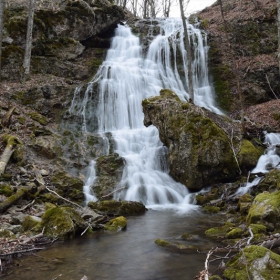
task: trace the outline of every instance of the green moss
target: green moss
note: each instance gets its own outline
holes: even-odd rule
[[[161,239],[156,239],[155,242],[158,246],[165,247],[172,245],[171,244],[171,243],[165,240]]]
[[[48,208],[42,217],[42,221],[37,227],[38,229],[45,228],[45,234],[51,237],[63,239],[66,239],[74,237],[76,233],[80,232],[87,226],[79,215],[75,210],[69,207],[52,207]]]
[[[247,280],[249,276],[251,279],[256,279],[258,276],[258,279],[280,279],[280,256],[265,248],[264,247],[252,245],[253,246],[248,246],[235,256],[226,264],[226,268],[223,275],[227,279],[232,280],[236,279],[241,280]]]
[[[25,218],[22,224],[22,230],[25,231],[32,230],[40,223],[34,219],[30,216],[28,216],[26,217]]]
[[[217,237],[215,238],[221,237],[225,237],[225,235],[233,229],[234,225],[235,224],[230,223],[226,223],[222,226],[211,228],[205,231],[205,235],[209,237]]]
[[[264,222],[268,222],[277,225],[279,224],[278,220],[280,215],[280,191],[276,191],[278,192],[272,193],[265,192],[256,196],[252,205],[249,210],[249,212],[246,219],[248,224]]]
[[[111,220],[107,223],[105,224],[104,228],[105,230],[114,231],[118,231],[122,230],[126,228],[127,224],[126,218],[122,216],[120,216]]]
[[[6,184],[1,184],[0,187],[0,194],[5,196],[8,197],[12,195],[14,191],[13,189],[10,185]]]
[[[229,231],[226,235],[226,238],[230,239],[234,239],[242,237],[242,236],[244,232],[244,230],[240,228],[233,228],[233,229]]]
[[[13,237],[13,233],[10,231],[6,229],[0,229],[0,238],[9,238]]]
[[[203,206],[203,212],[208,213],[218,213],[220,211],[220,207],[210,205],[207,205]]]
[[[238,160],[241,167],[245,168],[245,170],[250,170],[254,167],[255,167],[258,161],[258,160],[263,153],[264,152],[263,148],[254,146],[249,140],[243,139],[242,141],[241,148],[238,154],[237,155]]]
[[[36,121],[42,125],[47,125],[48,122],[46,117],[36,112],[32,113],[28,113],[27,115],[29,115],[31,119],[34,119],[32,120]]]

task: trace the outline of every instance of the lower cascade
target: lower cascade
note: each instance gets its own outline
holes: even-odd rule
[[[132,34],[128,26],[118,25],[113,38],[105,60],[83,94],[81,94],[81,88],[77,88],[69,113],[82,116],[83,122],[82,130],[86,133],[94,133],[100,135],[106,144],[103,154],[108,154],[110,149],[109,144],[113,142],[113,151],[125,160],[125,165],[121,180],[115,185],[114,198],[120,200],[140,201],[149,208],[174,208],[186,210],[197,206],[191,204],[191,197],[186,187],[172,179],[168,174],[168,164],[166,159],[167,149],[160,141],[157,128],[153,126],[147,127],[143,125],[144,116],[142,110],[141,103],[143,99],[158,95],[160,90],[164,88],[172,89],[182,100],[188,100],[187,60],[183,42],[182,21],[178,19],[159,20],[160,34],[153,39],[146,54],[143,53],[139,38]],[[215,106],[212,88],[208,80],[207,57],[207,45],[206,38],[197,27],[188,24],[190,40],[195,47],[194,54],[194,60],[192,64],[195,95],[195,104],[206,108],[219,114],[223,113]],[[88,167],[88,174],[84,188],[87,202],[97,200],[94,194],[95,168],[95,158]],[[178,53],[182,58],[184,73],[180,78],[176,60],[172,62],[172,57],[177,57]],[[96,106],[91,100],[97,96]]]
[[[278,133],[265,133],[265,138],[263,143],[267,145],[267,149],[266,149],[264,154],[260,157],[256,166],[250,173],[252,174],[256,174],[255,178],[252,182],[248,182],[243,185],[244,186],[239,187],[234,196],[240,196],[244,194],[249,192],[251,188],[257,185],[263,178],[263,176],[258,176],[259,174],[263,174],[268,173],[271,169],[275,168],[279,168],[280,159],[279,154],[279,150],[277,153],[277,149],[279,149],[280,141],[280,134]]]

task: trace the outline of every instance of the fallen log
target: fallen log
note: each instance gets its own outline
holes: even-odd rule
[[[11,117],[13,113],[16,108],[14,107],[12,107],[4,116],[2,119],[1,123],[4,127],[8,127],[10,123]]]
[[[5,169],[11,157],[17,146],[17,145],[21,144],[20,140],[16,137],[11,135],[5,135],[4,134],[3,139],[6,144],[6,146],[1,156],[0,161],[0,177],[5,171]]]
[[[2,202],[0,204],[0,213],[3,213],[5,211],[12,205],[25,195],[29,190],[28,188],[22,188],[24,187],[20,188],[19,188],[16,193],[12,195]]]

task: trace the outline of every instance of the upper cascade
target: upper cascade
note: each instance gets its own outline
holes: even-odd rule
[[[166,158],[167,150],[159,139],[158,130],[153,126],[145,127],[143,123],[144,117],[141,104],[143,99],[158,95],[161,89],[166,88],[171,89],[184,101],[189,100],[187,73],[187,57],[183,42],[182,21],[178,19],[167,19],[159,21],[160,34],[154,37],[149,46],[147,53],[144,52],[138,37],[132,34],[131,29],[127,26],[119,25],[116,30],[105,60],[83,94],[81,94],[81,88],[77,88],[69,113],[82,115],[83,121],[83,130],[88,133],[99,133],[108,143],[113,142],[113,150],[126,161],[121,181],[114,188],[122,190],[115,192],[115,199],[142,201],[146,206],[171,205],[189,205],[189,194],[185,186],[174,181],[168,174],[169,169]],[[188,24],[189,34],[194,50],[192,69],[195,93],[194,104],[204,107],[218,114],[223,114],[215,105],[213,91],[208,79],[207,58],[207,37],[196,26]],[[113,140],[108,141],[107,136],[109,132]],[[94,179],[87,178],[86,182],[94,182]],[[90,188],[86,183],[86,191]],[[95,174],[93,171],[88,174]]]

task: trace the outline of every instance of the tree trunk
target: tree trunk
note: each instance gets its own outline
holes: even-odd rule
[[[2,67],[1,61],[2,55],[2,49],[3,33],[3,24],[4,12],[5,4],[5,0],[0,0],[0,83],[2,79],[1,71]]]
[[[189,39],[186,21],[184,14],[183,1],[184,0],[179,0],[181,16],[183,24],[184,34],[184,41],[187,54],[187,65],[188,75],[189,93],[189,102],[192,103],[194,102],[194,92],[192,74],[192,48]]]
[[[31,53],[32,45],[32,35],[34,18],[35,2],[37,0],[30,0],[29,8],[28,21],[26,38],[26,42],[24,58],[23,67],[24,72],[23,75],[23,79],[24,81],[29,78],[30,70]]]
[[[279,73],[280,75],[280,0],[277,0],[277,18],[278,34],[278,59]]]

